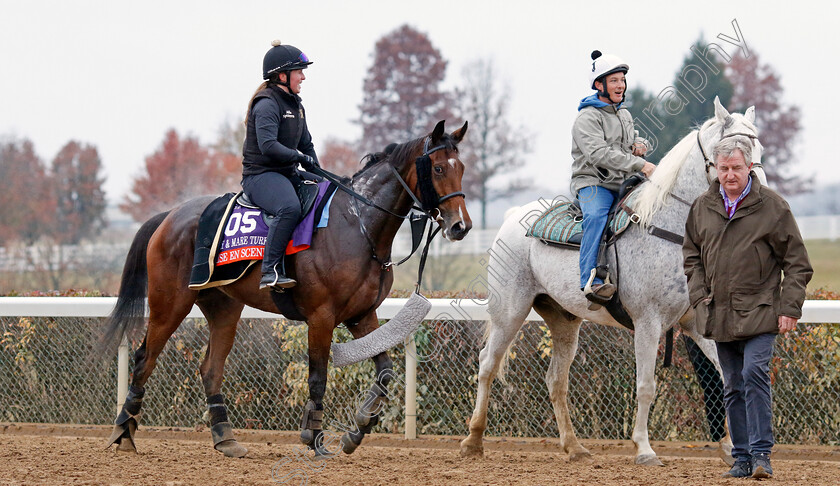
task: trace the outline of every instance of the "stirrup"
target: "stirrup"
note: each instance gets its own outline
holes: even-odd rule
[[[259,286],[260,290],[268,288],[274,291],[280,292],[293,287],[297,284],[296,280],[290,278],[280,274],[276,271],[268,274],[263,274]]]
[[[592,289],[592,284],[596,275],[596,270],[594,267],[591,271],[589,279],[584,288],[584,297],[591,302],[588,309],[594,311],[599,310],[604,305],[610,302],[615,291],[612,292],[608,297],[597,294],[595,290]],[[608,274],[604,280],[603,285],[609,285],[614,286],[610,281],[609,275]]]

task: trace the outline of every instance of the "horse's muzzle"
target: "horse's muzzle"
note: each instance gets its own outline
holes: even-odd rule
[[[471,228],[471,223],[465,223],[462,221],[456,221],[448,230],[446,236],[452,241],[459,241],[464,238]]]

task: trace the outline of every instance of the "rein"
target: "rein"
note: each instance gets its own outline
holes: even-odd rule
[[[662,228],[660,228],[652,224],[647,224],[647,232],[652,235],[679,245],[683,244],[684,237],[678,234]],[[620,202],[620,207],[629,215],[631,223],[639,224],[641,219],[637,213],[629,206],[625,204],[626,198]],[[690,207],[692,203],[676,195],[672,191],[668,191],[668,195],[680,202]],[[655,187],[659,187],[649,180],[646,180]]]
[[[458,191],[442,196],[438,195],[432,184],[431,175],[432,168],[430,155],[440,150],[446,149],[446,145],[440,145],[430,148],[431,137],[426,137],[423,149],[423,154],[414,161],[422,200],[417,197],[394,166],[389,164],[391,171],[414,202],[407,215],[401,215],[379,205],[358,193],[350,187],[343,184],[338,176],[320,167],[314,167],[309,171],[323,177],[354,198],[352,201],[358,213],[357,200],[390,215],[404,220],[409,219],[412,235],[412,250],[407,256],[398,262],[394,262],[389,259],[385,262],[376,255],[374,242],[360,217],[359,221],[361,230],[371,248],[371,256],[382,268],[383,272],[388,271],[391,266],[398,266],[410,259],[420,246],[427,222],[436,221],[440,218],[439,205],[445,201],[455,197],[465,197],[464,192]],[[426,259],[431,242],[440,230],[440,227],[434,229],[430,226],[426,236],[427,240],[421,258],[418,274],[417,288],[419,288]],[[411,213],[412,209],[422,214]],[[436,210],[437,214],[433,215]]]

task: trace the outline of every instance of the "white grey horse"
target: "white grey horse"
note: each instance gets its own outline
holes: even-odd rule
[[[662,333],[676,323],[696,342],[721,372],[714,344],[697,333],[690,304],[680,245],[652,235],[647,230],[654,226],[683,236],[690,203],[707,190],[717,175],[709,159],[712,146],[723,137],[739,134],[755,139],[754,162],[760,161],[761,147],[757,140],[754,109],[750,107],[744,114],[730,113],[715,98],[715,116],[685,137],[665,156],[648,182],[644,183],[634,209],[640,216],[640,224],[630,226],[615,244],[619,265],[611,248],[607,253],[610,268],[618,269],[620,298],[635,327],[634,341],[637,377],[637,413],[632,439],[636,447],[636,464],[662,465],[648,442],[648,415],[655,391],[655,366],[658,344]],[[486,333],[487,341],[481,352],[476,403],[470,422],[470,435],[461,442],[461,456],[482,455],[490,387],[493,380],[504,368],[503,360],[532,307],[543,318],[550,331],[553,349],[546,380],[558,425],[560,441],[572,460],[590,457],[590,452],[578,442],[570,419],[567,400],[569,369],[577,350],[579,329],[582,319],[605,325],[623,327],[603,308],[592,311],[579,286],[579,251],[548,246],[535,239],[526,237],[526,222],[544,210],[544,202],[537,201],[509,212],[494,242],[488,267],[488,310],[491,317]],[[732,450],[728,434],[720,442],[722,458]],[[753,167],[764,184],[766,179],[759,163]]]

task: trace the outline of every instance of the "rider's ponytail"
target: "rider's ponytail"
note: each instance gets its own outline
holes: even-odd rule
[[[247,127],[248,120],[250,115],[250,111],[257,94],[264,89],[265,89],[270,85],[280,85],[279,77],[279,73],[272,73],[269,79],[260,84],[254,93],[249,101],[245,119],[244,123]]]

